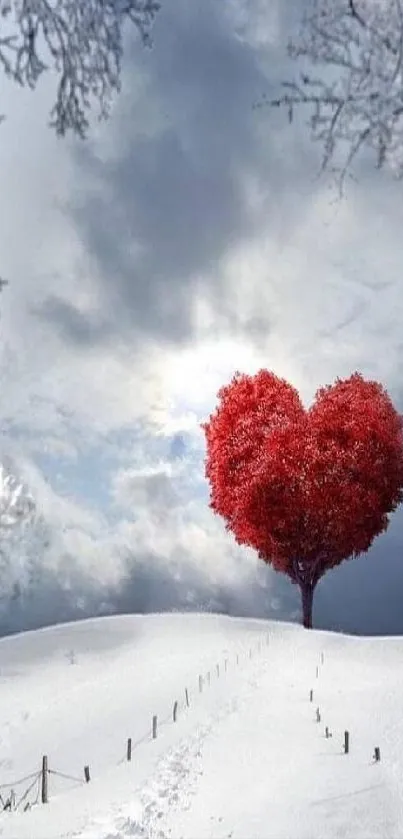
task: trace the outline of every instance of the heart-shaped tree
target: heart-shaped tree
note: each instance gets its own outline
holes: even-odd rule
[[[295,388],[269,371],[261,370],[254,376],[236,373],[231,382],[219,391],[220,405],[203,426],[207,442],[206,473],[211,489],[210,507],[225,519],[227,529],[233,532],[237,542],[254,548],[263,560],[290,577],[301,589],[304,627],[312,627],[312,603],[315,586],[326,571],[346,559],[367,551],[376,536],[387,529],[390,514],[403,499],[403,420],[380,383],[365,380],[359,373],[318,390],[314,404],[306,411]]]

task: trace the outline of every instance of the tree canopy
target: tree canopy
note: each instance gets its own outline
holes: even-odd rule
[[[368,550],[375,538],[388,528],[389,515],[403,501],[403,420],[380,383],[366,380],[358,373],[319,390],[312,406],[306,411],[294,387],[270,371],[262,370],[254,376],[237,373],[229,384],[219,391],[219,406],[203,426],[207,443],[206,476],[210,483],[210,504],[214,512],[222,516],[238,543],[255,549],[262,560],[287,575],[302,590],[304,625],[311,626],[312,596],[317,583],[327,570]]]

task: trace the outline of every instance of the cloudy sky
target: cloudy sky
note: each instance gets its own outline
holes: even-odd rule
[[[286,43],[302,13],[302,0],[191,0],[165,0],[154,29],[154,49],[144,51],[136,41],[127,48],[122,92],[106,125],[93,124],[88,141],[57,140],[46,124],[53,98],[52,79],[45,79],[33,95],[1,81],[1,101],[8,120],[0,127],[0,272],[11,282],[1,297],[2,453],[34,493],[47,535],[45,551],[37,534],[25,572],[21,563],[3,574],[0,632],[103,611],[138,611],[211,608],[237,614],[299,619],[299,593],[288,581],[257,562],[252,552],[237,547],[208,507],[208,488],[203,476],[204,441],[199,425],[215,407],[217,390],[237,369],[252,373],[265,366],[297,385],[307,405],[320,385],[359,370],[382,381],[403,410],[402,276],[401,271],[402,185],[364,158],[341,201],[329,176],[318,177],[321,150],[311,144],[303,119],[290,126],[284,114],[251,107],[262,94],[277,91],[281,78],[296,72],[286,56]],[[403,518],[397,512],[388,530],[366,557],[345,564],[327,575],[316,591],[315,626],[369,634],[403,633]],[[22,596],[15,597],[15,579],[21,583]]]

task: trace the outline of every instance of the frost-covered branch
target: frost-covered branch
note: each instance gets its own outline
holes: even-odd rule
[[[0,600],[14,596],[24,587],[26,579],[30,572],[30,567],[41,549],[39,542],[44,543],[43,529],[41,519],[37,512],[36,506],[33,496],[21,481],[0,463]]]
[[[161,4],[156,0],[0,0],[0,66],[8,77],[20,85],[35,88],[40,77],[47,70],[54,70],[58,78],[56,100],[50,115],[50,123],[58,135],[63,136],[70,131],[81,137],[85,137],[89,124],[89,112],[93,102],[98,103],[100,119],[108,116],[113,94],[120,90],[121,65],[123,52],[123,29],[126,22],[133,24],[145,46],[151,45],[150,30]]]
[[[20,481],[13,475],[6,472],[4,466],[0,464],[0,535],[5,531],[9,531],[13,529],[18,525],[30,521],[35,514],[35,505],[33,497]]]
[[[296,80],[283,82],[281,95],[275,98],[264,97],[255,107],[266,105],[286,109],[291,122],[296,108],[304,105],[310,113],[309,123],[312,139],[322,145],[322,167],[327,169],[331,165],[339,172],[341,184],[362,147],[370,147],[375,153],[377,167],[389,166],[399,178],[403,173],[403,15],[402,0],[312,0],[311,11],[304,17],[300,34],[297,39],[290,42],[288,48],[289,55],[303,66]]]

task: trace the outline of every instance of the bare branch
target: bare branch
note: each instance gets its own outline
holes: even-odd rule
[[[151,46],[151,28],[160,7],[159,0],[0,0],[0,16],[3,30],[8,29],[0,38],[0,62],[6,75],[18,84],[33,89],[44,72],[54,70],[58,78],[56,100],[50,115],[50,123],[60,137],[69,132],[85,138],[89,125],[89,116],[93,103],[98,104],[98,118],[104,119],[108,117],[113,95],[120,90],[121,65],[123,53],[123,32],[126,22],[134,25],[144,46]]]
[[[298,39],[290,43],[288,50],[290,57],[299,62],[310,63],[313,71],[301,73],[296,81],[283,82],[283,93],[274,98],[264,97],[255,107],[269,106],[286,109],[291,120],[296,108],[304,107],[310,111],[309,123],[311,138],[322,145],[322,168],[327,169],[331,164],[339,173],[341,186],[356,157],[365,146],[375,151],[377,167],[389,166],[399,178],[403,173],[403,17],[402,0],[312,0],[311,12],[305,16]]]
[[[349,0],[349,6],[351,13],[352,17],[353,17],[359,22],[361,26],[365,27],[365,22],[357,10],[356,7],[354,0]]]

